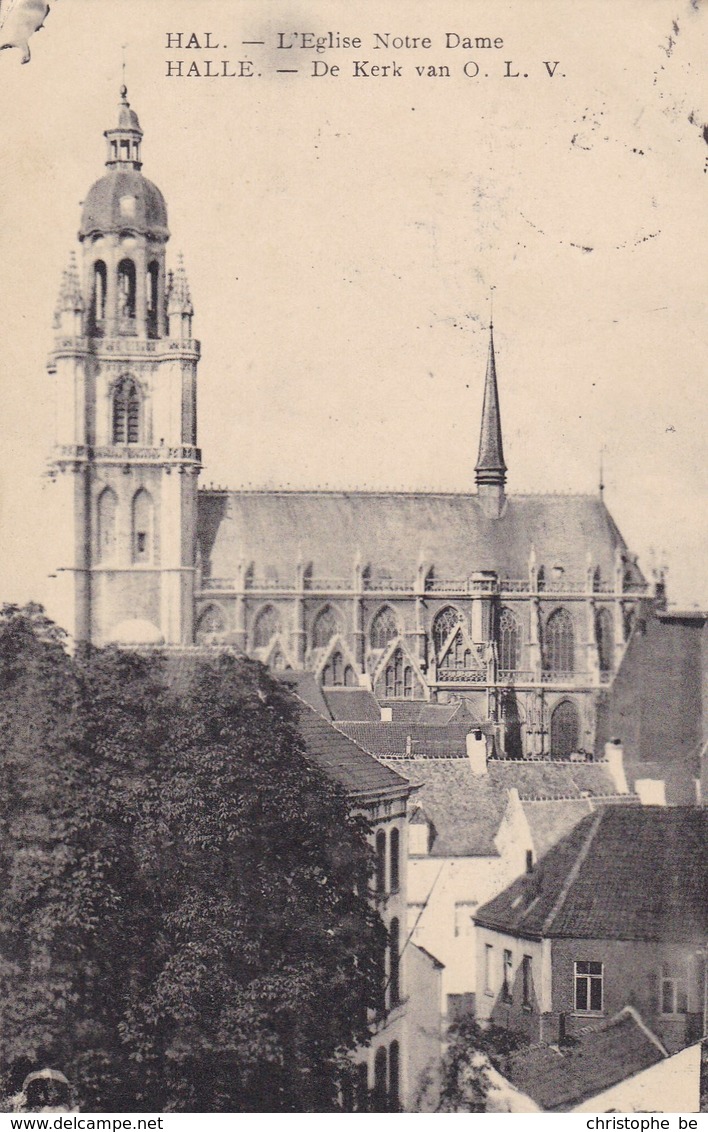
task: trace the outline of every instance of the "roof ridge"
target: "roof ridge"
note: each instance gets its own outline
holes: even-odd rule
[[[553,921],[563,906],[571,889],[588,854],[598,828],[603,816],[603,810],[598,810],[589,824],[589,828],[584,842],[580,849],[564,883],[550,911],[543,921],[542,935],[546,935],[550,928]]]

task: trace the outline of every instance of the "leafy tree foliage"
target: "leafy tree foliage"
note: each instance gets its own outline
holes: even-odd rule
[[[487,1070],[489,1065],[503,1074],[505,1058],[511,1053],[529,1044],[525,1034],[493,1024],[484,1027],[471,1015],[465,1015],[452,1025],[448,1032],[448,1047],[444,1057],[439,1110],[446,1112],[485,1112],[489,1085]]]
[[[75,1083],[82,1108],[97,1111],[317,1111],[337,1108],[337,1082],[347,1051],[367,1038],[366,1011],[376,1004],[384,928],[355,883],[370,866],[364,822],[351,816],[344,793],[309,763],[298,735],[292,697],[259,663],[227,655],[147,654],[89,649],[69,657],[57,630],[38,607],[5,607],[0,615],[0,732],[3,737],[0,827],[0,1020],[6,1069],[14,1064],[53,1064]]]

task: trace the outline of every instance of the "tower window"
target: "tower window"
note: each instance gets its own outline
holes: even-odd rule
[[[149,562],[151,558],[153,517],[153,505],[151,495],[144,489],[139,489],[133,499],[132,515],[133,519],[133,561],[137,563]]]
[[[115,548],[115,534],[117,507],[117,497],[110,487],[105,487],[98,499],[97,516],[97,525],[98,561],[108,561],[113,555]]]
[[[106,298],[107,276],[106,266],[104,262],[99,260],[94,265],[93,296],[93,318],[94,324],[102,322],[105,318]]]
[[[136,314],[136,271],[134,262],[129,259],[123,259],[119,265],[118,274],[119,316],[124,319],[134,319]]]
[[[114,444],[137,444],[140,439],[140,398],[136,384],[130,377],[126,377],[119,383],[114,392],[113,405],[112,440]]]
[[[146,278],[147,311],[148,319],[148,332],[151,336],[156,337],[158,330],[158,295],[159,273],[159,264],[153,260],[148,267]]]

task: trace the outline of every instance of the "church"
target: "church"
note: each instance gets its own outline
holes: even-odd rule
[[[55,318],[55,341],[48,365],[56,396],[56,436],[50,464],[51,504],[60,533],[52,613],[75,641],[145,646],[230,647],[278,669],[308,670],[324,688],[368,688],[381,706],[400,713],[428,703],[466,702],[471,716],[492,722],[498,752],[507,758],[562,758],[595,750],[598,705],[620,662],[640,604],[650,590],[603,501],[602,487],[596,495],[508,495],[493,332],[490,328],[475,484],[457,492],[198,489],[201,466],[196,413],[200,347],[192,332],[193,309],[183,264],[167,269],[168,215],[162,192],[142,174],[142,129],[122,87],[117,125],[106,130],[107,168],[83,202],[77,250],[63,276]]]

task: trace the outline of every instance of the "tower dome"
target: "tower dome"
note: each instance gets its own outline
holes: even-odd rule
[[[169,236],[166,203],[160,190],[141,173],[141,150],[142,132],[137,113],[131,108],[127,98],[127,88],[122,86],[117,127],[105,131],[108,148],[107,165],[108,172],[90,188],[83,205],[79,237],[82,241],[88,236],[126,231],[135,234],[148,235],[155,239],[166,240]]]

